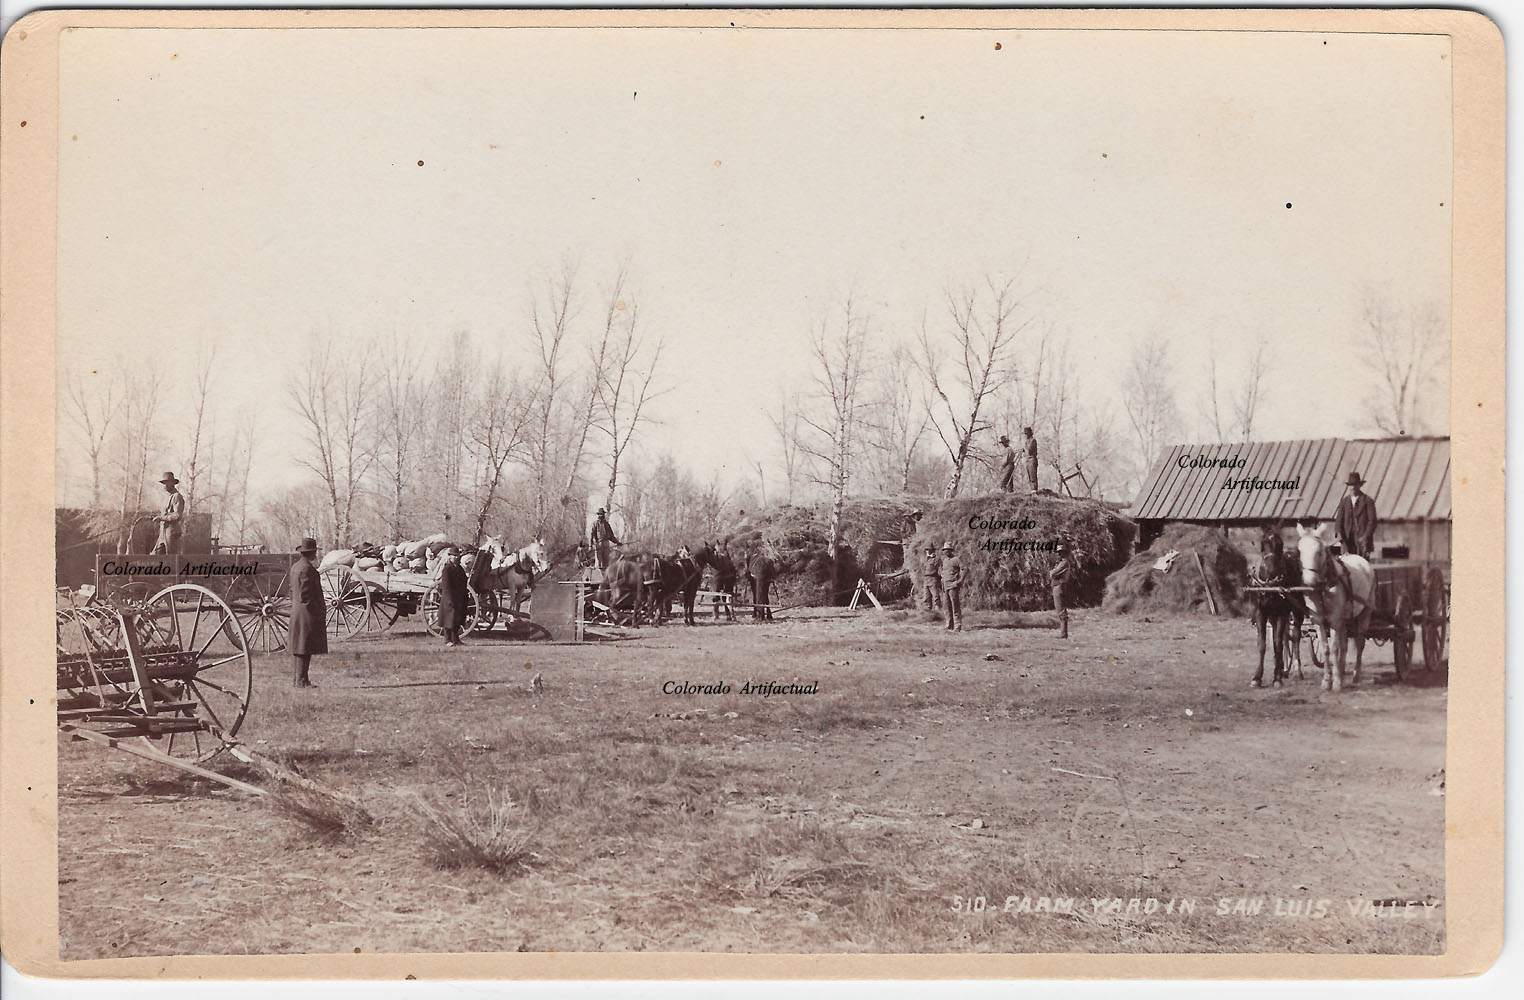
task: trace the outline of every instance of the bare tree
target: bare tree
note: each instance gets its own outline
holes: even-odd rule
[[[1178,433],[1179,415],[1174,386],[1174,370],[1168,343],[1160,331],[1154,330],[1134,343],[1122,381],[1122,404],[1138,444],[1136,459],[1140,466],[1140,476],[1151,468],[1161,449],[1170,437]]]
[[[212,446],[215,440],[207,405],[211,395],[217,344],[201,340],[197,342],[192,372],[192,410],[190,452],[184,463],[186,486],[185,493],[187,511],[196,510],[201,499],[201,486],[202,472],[215,461]]]
[[[136,518],[144,510],[144,494],[151,461],[157,453],[159,444],[157,422],[159,408],[162,400],[163,376],[161,369],[150,363],[143,363],[124,373],[123,392],[124,406],[117,443],[112,450],[117,459],[115,470],[119,476],[121,499],[118,552],[130,551]]]
[[[1375,377],[1377,386],[1366,399],[1368,418],[1382,433],[1394,436],[1423,433],[1427,423],[1421,406],[1440,375],[1448,347],[1448,318],[1440,303],[1428,302],[1404,308],[1395,307],[1373,288],[1363,294],[1361,307],[1364,326],[1361,357],[1364,365]]]
[[[392,336],[380,346],[372,395],[378,439],[376,443],[377,467],[383,483],[384,495],[389,502],[386,514],[388,538],[399,541],[409,535],[404,514],[410,480],[415,470],[416,447],[425,425],[423,380],[419,373],[419,357],[411,342],[393,332]],[[442,394],[452,401],[459,399],[459,393]]]
[[[332,544],[341,545],[351,541],[353,515],[360,488],[375,457],[369,430],[371,416],[365,387],[371,361],[366,351],[350,351],[332,335],[315,336],[307,361],[287,380],[287,399],[300,419],[307,450],[299,461],[320,477],[331,511]]]
[[[621,461],[645,413],[647,404],[663,393],[653,390],[653,381],[665,346],[660,338],[649,346],[637,329],[637,311],[634,301],[626,303],[620,296],[624,282],[623,270],[616,281],[607,312],[604,335],[599,348],[593,355],[594,399],[596,410],[591,426],[607,438],[609,471],[606,506],[613,509]]]
[[[578,268],[575,261],[567,259],[556,276],[546,278],[542,288],[532,288],[530,300],[530,337],[536,353],[538,387],[534,432],[531,441],[530,460],[535,480],[535,517],[538,532],[548,519],[550,482],[563,455],[558,427],[558,412],[563,405],[568,379],[566,352],[571,319],[574,314],[574,286]]]
[[[769,414],[769,419],[779,440],[780,454],[783,460],[785,476],[785,503],[789,505],[793,503],[796,478],[800,463],[800,399],[797,393],[784,392],[780,396],[779,412],[775,414]],[[761,474],[759,465],[759,483]]]
[[[526,460],[528,456],[527,439],[531,427],[535,402],[533,394],[521,382],[507,374],[500,359],[487,374],[471,423],[471,439],[483,471],[475,514],[473,544],[479,544],[484,536],[486,523],[504,482],[506,468],[509,462]]]
[[[904,343],[896,343],[876,371],[873,390],[877,413],[875,419],[869,422],[870,443],[879,459],[878,482],[882,490],[906,493],[910,491],[912,471],[920,445],[930,425],[930,415],[917,388],[915,359]]]
[[[1250,357],[1238,383],[1238,390],[1232,402],[1232,406],[1235,436],[1241,441],[1248,442],[1252,439],[1264,382],[1273,365],[1273,351],[1267,339],[1260,338],[1254,352]]]
[[[999,281],[987,276],[984,288],[967,288],[945,294],[952,325],[947,337],[951,347],[945,354],[933,341],[923,320],[920,335],[918,364],[940,406],[931,406],[931,420],[952,462],[952,472],[945,490],[948,498],[957,496],[975,435],[990,428],[983,412],[987,400],[1011,382],[1016,373],[1010,357],[1020,334],[1032,322],[1033,316],[1018,316],[1028,297],[1018,290],[1015,278]]]
[[[1219,342],[1213,337],[1208,340],[1207,349],[1204,356],[1205,374],[1198,404],[1199,415],[1206,424],[1209,433],[1213,442],[1224,442],[1228,436],[1222,419],[1220,365]]]
[[[811,343],[813,398],[799,417],[809,431],[800,437],[798,447],[811,460],[813,481],[827,489],[831,497],[830,547],[833,563],[833,593],[840,590],[837,557],[842,531],[843,507],[859,445],[859,412],[864,371],[867,361],[868,317],[856,314],[851,296],[845,300],[839,322],[827,311],[813,333]]]
[[[76,372],[67,376],[65,383],[65,399],[67,412],[83,438],[90,464],[91,508],[100,508],[102,498],[102,460],[123,408],[122,378],[119,372],[114,368],[105,375],[94,369],[86,376]]]

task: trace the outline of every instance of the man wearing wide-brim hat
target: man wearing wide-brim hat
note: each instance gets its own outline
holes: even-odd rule
[[[607,518],[606,508],[599,507],[596,513],[596,519],[590,531],[590,542],[595,555],[596,565],[600,573],[608,568],[611,556],[611,546],[622,544],[615,535]]]
[[[162,513],[154,516],[153,520],[159,524],[158,536],[151,554],[179,554],[183,548],[183,524],[186,508],[186,499],[177,489],[178,480],[172,472],[166,472],[160,481],[169,495]]]
[[[922,562],[922,575],[923,593],[926,610],[932,611],[939,610],[943,604],[940,562],[935,544],[926,544]]]
[[[1335,519],[1335,528],[1342,547],[1346,553],[1369,559],[1373,551],[1374,534],[1378,524],[1378,519],[1373,499],[1361,491],[1364,481],[1358,472],[1352,470],[1346,479],[1344,494],[1339,503]]]
[[[951,542],[945,542],[942,547],[943,557],[940,564],[940,574],[947,615],[946,629],[950,631],[962,631],[961,592],[961,585],[963,581],[963,570]]]
[[[299,688],[314,688],[308,677],[311,655],[327,653],[326,607],[319,573],[313,561],[316,555],[317,545],[315,538],[304,537],[297,546],[298,556],[288,572],[287,589],[292,601],[287,647],[293,659],[293,685]]]
[[[1007,435],[999,435],[999,442],[1003,450],[1003,455],[1001,463],[1000,482],[1000,491],[1008,493],[1014,492],[1014,480],[1016,456],[1011,446]]]

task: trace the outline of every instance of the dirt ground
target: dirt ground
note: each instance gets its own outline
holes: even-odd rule
[[[1246,621],[1076,612],[1073,635],[982,626],[951,635],[916,612],[812,611],[774,621],[645,629],[630,640],[583,646],[484,639],[452,652],[402,621],[393,633],[344,643],[314,663],[315,692],[290,690],[283,656],[258,661],[254,704],[239,737],[318,781],[362,799],[373,823],[304,821],[287,800],[263,800],[84,744],[60,744],[60,925],[65,959],[196,953],[620,950],[776,952],[1215,951],[1435,953],[1444,950],[1444,676],[1424,673],[1394,684],[1390,647],[1372,650],[1362,684],[1337,696],[1320,691],[1313,672],[1281,689],[1252,690],[1254,635]],[[509,859],[497,868],[467,864],[442,831],[448,825]],[[747,680],[819,684],[814,694],[742,695]],[[729,683],[730,694],[663,695],[666,682]],[[220,770],[259,781],[259,772],[223,757]]]

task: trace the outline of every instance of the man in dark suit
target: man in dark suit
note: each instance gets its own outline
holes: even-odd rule
[[[443,550],[439,581],[439,624],[445,635],[445,644],[449,646],[463,646],[460,635],[467,614],[468,582],[464,569],[460,566],[457,549],[452,545]]]
[[[294,667],[293,685],[299,688],[315,688],[309,679],[309,666],[311,655],[327,653],[326,608],[319,572],[313,562],[317,547],[315,539],[308,537],[302,539],[297,548],[298,557],[289,570],[287,587],[292,603],[287,645]]]
[[[1374,535],[1378,522],[1374,501],[1360,490],[1364,483],[1358,472],[1351,472],[1346,481],[1344,496],[1340,499],[1335,518],[1335,528],[1341,544],[1346,553],[1369,559],[1373,551]]]

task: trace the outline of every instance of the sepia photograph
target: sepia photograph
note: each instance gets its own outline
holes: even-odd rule
[[[57,961],[189,956],[502,954],[1446,956],[1461,906],[1446,883],[1452,596],[1463,530],[1452,537],[1452,409],[1467,376],[1456,347],[1457,42],[1441,28],[1165,27],[895,15],[693,11],[599,16],[526,12],[414,24],[204,13],[148,24],[96,12],[56,32],[55,395],[5,401],[51,425],[56,654]]]

